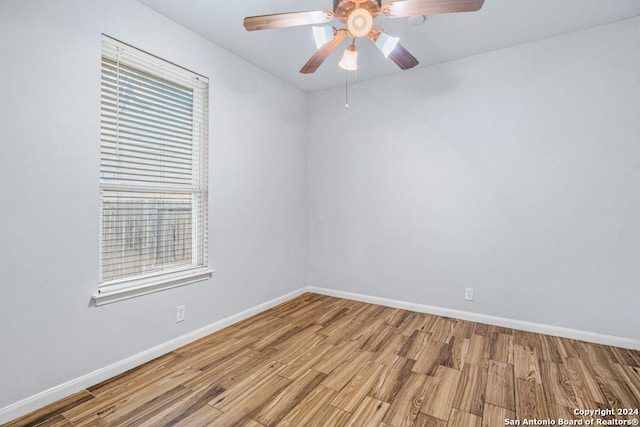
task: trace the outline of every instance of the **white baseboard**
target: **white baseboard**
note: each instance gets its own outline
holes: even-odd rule
[[[300,295],[309,290],[304,287],[220,320],[201,328],[176,338],[107,366],[46,390],[0,409],[0,425],[29,413],[122,373],[208,335],[273,307]]]
[[[525,331],[557,336],[567,338],[594,343],[620,347],[629,349],[640,350],[640,340],[596,333],[580,330],[506,318],[432,306],[378,297],[335,290],[312,286],[308,286],[305,291],[331,296],[413,311],[443,316],[504,327],[517,329]]]

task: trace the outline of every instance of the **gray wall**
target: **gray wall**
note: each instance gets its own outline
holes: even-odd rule
[[[0,217],[0,408],[5,406],[289,292],[306,284],[306,95],[133,1],[122,0],[34,1],[0,1],[0,130],[0,181],[2,185]],[[210,77],[210,266],[217,270],[212,280],[96,308],[90,306],[90,297],[98,288],[98,195],[101,32]],[[175,306],[186,304],[186,322],[175,324]]]
[[[363,83],[350,88],[350,110],[344,110],[344,88],[316,93],[309,97],[309,284],[345,291],[637,339],[640,338],[640,188],[640,17],[625,21]],[[464,287],[475,287],[475,302],[464,302]]]

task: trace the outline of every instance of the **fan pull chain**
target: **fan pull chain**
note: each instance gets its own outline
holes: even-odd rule
[[[345,109],[349,109],[349,105],[348,86],[348,72],[349,71],[345,70]]]

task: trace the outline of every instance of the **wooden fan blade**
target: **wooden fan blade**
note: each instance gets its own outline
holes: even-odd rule
[[[347,33],[346,29],[341,29],[336,32],[334,39],[326,43],[317,50],[303,67],[301,68],[300,73],[307,74],[314,73],[324,61],[346,37]]]
[[[398,42],[393,49],[388,55],[387,57],[397,64],[402,70],[404,70],[412,68],[419,64],[419,61],[403,46]],[[375,44],[381,34],[390,35],[383,27],[375,25],[368,34],[368,38]],[[376,44],[376,45],[384,54],[384,50]]]
[[[310,25],[315,24],[323,24],[332,20],[334,16],[333,12],[329,11],[308,11],[306,12],[296,12],[276,14],[256,16],[246,17],[244,20],[244,26],[247,31],[252,31],[286,27]]]
[[[388,57],[390,59],[394,62],[403,70],[409,69],[414,67],[419,64],[419,61],[403,46],[398,42],[395,47],[391,52]]]
[[[396,18],[412,16],[440,14],[444,13],[467,12],[478,11],[482,6],[485,0],[401,0],[384,3],[381,7],[381,11],[387,18]]]

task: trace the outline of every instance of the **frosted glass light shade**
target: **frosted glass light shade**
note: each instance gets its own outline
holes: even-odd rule
[[[392,37],[384,33],[380,33],[375,43],[376,47],[384,54],[385,58],[389,56],[389,55],[395,48],[399,40],[400,39],[396,37]]]
[[[338,65],[345,70],[352,71],[357,69],[357,50],[354,44],[348,46],[345,50],[341,60]]]
[[[317,26],[313,26],[312,28],[315,44],[318,49],[329,41],[333,40],[334,36],[334,32],[333,28],[329,26],[321,27]]]
[[[371,29],[373,24],[373,18],[371,14],[368,10],[364,9],[356,9],[352,11],[347,20],[347,28],[353,37],[361,37],[367,35]]]

